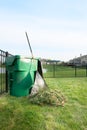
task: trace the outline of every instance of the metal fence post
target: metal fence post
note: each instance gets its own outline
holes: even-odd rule
[[[75,64],[75,78],[77,75],[77,68]]]
[[[6,92],[8,92],[8,73],[6,68]],[[6,57],[8,57],[8,52],[6,52]]]
[[[53,78],[55,78],[55,64],[53,64]]]
[[[87,64],[86,66],[86,78],[87,76]]]

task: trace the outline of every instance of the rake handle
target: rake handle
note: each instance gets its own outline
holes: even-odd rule
[[[32,57],[33,58],[34,58],[33,55],[32,49],[30,43],[27,33],[28,32],[25,32],[28,43],[29,47]]]

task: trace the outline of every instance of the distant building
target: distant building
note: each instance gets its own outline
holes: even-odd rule
[[[82,57],[80,54],[80,57],[75,58],[69,61],[68,63],[74,65],[79,65],[77,66],[83,65],[87,65],[87,55],[83,55]]]
[[[83,65],[87,65],[87,55],[83,55],[85,56],[82,56],[81,61],[82,66]]]
[[[57,64],[61,61],[59,60],[55,60],[45,59],[41,59],[42,64]]]

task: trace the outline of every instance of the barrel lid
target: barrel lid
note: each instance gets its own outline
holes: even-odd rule
[[[33,60],[39,60],[39,58],[33,58],[33,59],[29,57],[25,57],[20,55],[14,55],[16,56],[11,56],[6,58],[6,62],[5,60],[7,66],[13,65],[13,64],[16,59],[20,59],[25,61],[26,60],[30,60],[28,59]]]

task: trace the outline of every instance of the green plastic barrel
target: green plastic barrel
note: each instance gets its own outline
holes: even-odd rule
[[[38,64],[39,62],[38,61],[40,60],[36,59],[29,58],[18,56],[20,55],[16,55],[16,56],[7,57],[6,60],[6,66],[8,73],[8,83],[10,90],[10,95],[19,97],[21,96],[25,96],[29,95],[31,89],[33,84],[34,84],[35,78],[35,74],[38,69]]]

